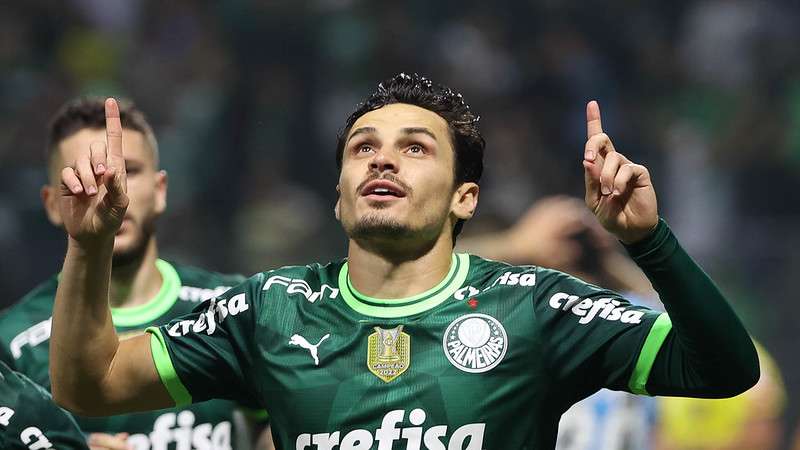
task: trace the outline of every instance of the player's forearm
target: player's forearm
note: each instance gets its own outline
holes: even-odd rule
[[[641,242],[626,248],[649,278],[664,304],[672,322],[673,330],[667,337],[654,363],[646,389],[652,394],[688,395],[717,397],[734,395],[749,388],[758,380],[759,366],[755,348],[745,328],[723,295],[713,282],[682,248],[665,223],[661,221],[653,234]]]
[[[70,239],[64,265],[61,273],[54,306],[50,350],[52,393],[57,402],[76,412],[84,411],[90,407],[89,403],[102,400],[103,384],[109,371],[119,343],[112,321],[108,300],[113,240],[111,235],[110,240],[89,248]]]

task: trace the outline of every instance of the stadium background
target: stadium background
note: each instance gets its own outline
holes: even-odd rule
[[[788,389],[787,434],[793,434],[799,413],[800,365],[796,349],[800,232],[800,52],[800,4],[787,1],[558,2],[548,1],[509,2],[415,1],[401,3],[352,0],[191,2],[185,1],[28,0],[0,5],[0,308],[6,307],[61,265],[65,237],[47,223],[37,194],[45,178],[43,154],[45,122],[60,104],[78,94],[130,96],[149,116],[161,144],[162,165],[170,174],[169,208],[158,229],[162,256],[222,271],[256,272],[266,267],[337,257],[345,252],[345,239],[332,215],[337,175],[333,157],[335,134],[354,105],[382,79],[401,71],[415,71],[459,89],[479,114],[488,146],[479,217],[465,231],[510,224],[537,199],[560,192],[582,197],[581,155],[585,139],[584,104],[593,97],[602,103],[604,125],[619,150],[652,169],[662,211],[688,249],[725,289],[755,336],[772,352],[781,368]]]

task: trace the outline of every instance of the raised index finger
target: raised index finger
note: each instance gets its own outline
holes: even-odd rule
[[[114,98],[107,98],[105,102],[106,130],[108,163],[110,167],[115,167],[119,173],[125,174],[125,165],[122,144],[122,129],[118,104]]]
[[[587,126],[587,138],[590,138],[595,135],[599,134],[603,132],[602,128],[600,110],[598,102],[593,100],[588,103],[586,108]]]

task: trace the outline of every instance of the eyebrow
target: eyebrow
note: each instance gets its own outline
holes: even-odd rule
[[[406,135],[417,134],[419,133],[427,135],[436,141],[438,141],[436,137],[433,132],[426,128],[422,127],[410,127],[408,128],[403,128],[401,131]]]
[[[406,135],[416,134],[418,133],[425,134],[431,137],[432,139],[437,140],[437,138],[433,132],[426,128],[422,127],[408,127],[401,129],[401,132]],[[349,136],[348,141],[354,137],[360,134],[372,134],[377,133],[377,129],[373,127],[362,127],[353,131]]]
[[[360,134],[372,134],[377,133],[377,129],[373,127],[362,127],[353,131],[350,135],[347,140],[348,142],[354,137]]]

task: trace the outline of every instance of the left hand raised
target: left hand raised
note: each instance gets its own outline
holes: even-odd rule
[[[644,238],[654,229],[658,222],[657,200],[649,172],[646,167],[633,163],[621,153],[616,152],[610,138],[603,132],[599,106],[596,101],[590,101],[587,105],[587,139],[583,163],[585,179],[585,202],[603,226],[625,244],[632,244]]]

